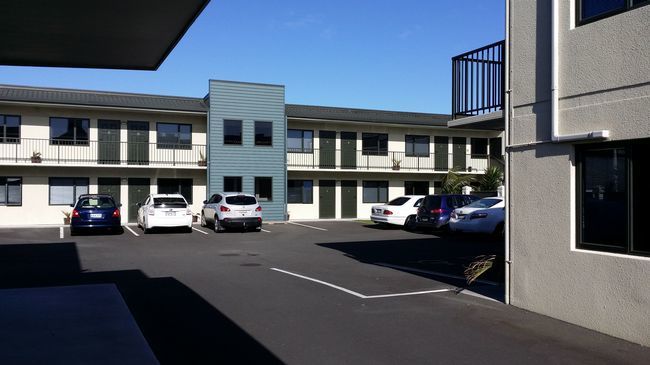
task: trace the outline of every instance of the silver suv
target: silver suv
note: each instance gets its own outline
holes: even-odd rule
[[[208,200],[204,201],[201,213],[201,226],[205,227],[209,225],[213,227],[215,232],[222,232],[226,229],[230,228],[249,229],[261,230],[262,222],[262,209],[255,196],[236,192],[226,192],[212,195]]]

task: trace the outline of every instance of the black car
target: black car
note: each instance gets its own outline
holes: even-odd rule
[[[471,195],[451,194],[445,194],[441,195],[430,195],[426,196],[417,211],[416,224],[417,228],[433,229],[437,230],[447,228],[450,217],[454,209],[459,208],[480,199],[479,197]]]
[[[121,233],[122,231],[121,221],[120,204],[116,204],[112,196],[105,194],[86,194],[80,195],[76,203],[71,205],[74,208],[71,215],[70,230],[72,235],[76,234],[82,231],[110,230],[111,231]]]

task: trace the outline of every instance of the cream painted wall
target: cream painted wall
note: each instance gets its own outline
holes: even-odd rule
[[[193,203],[190,207],[194,213],[199,213],[206,195],[206,175],[204,170],[189,170],[155,169],[148,168],[142,169],[89,168],[69,167],[14,167],[2,166],[0,170],[0,176],[19,176],[23,178],[22,193],[22,206],[0,206],[0,226],[30,225],[37,224],[49,224],[62,225],[64,216],[62,210],[69,211],[73,210],[69,206],[49,205],[49,177],[89,177],[89,193],[97,193],[97,177],[113,177],[117,175],[122,178],[121,189],[121,199],[123,205],[121,209],[122,220],[125,224],[128,216],[128,192],[127,177],[143,177],[151,179],[151,193],[157,192],[157,178],[193,178]]]

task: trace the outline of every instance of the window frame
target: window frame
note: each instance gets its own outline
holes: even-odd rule
[[[362,156],[388,156],[389,150],[388,146],[389,138],[389,133],[362,132]],[[377,138],[376,143],[376,151],[365,146],[364,144],[366,137],[373,136]],[[378,137],[382,137],[385,136],[386,140],[386,147],[384,151],[381,147],[381,139]]]
[[[430,146],[431,140],[429,135],[421,135],[405,134],[405,157],[429,157],[431,152]],[[415,139],[418,138],[426,138],[427,142],[426,144],[427,150],[426,154],[419,154],[415,152],[415,148],[416,144]],[[409,154],[408,147],[409,144],[412,144],[412,152]],[[409,137],[412,138],[412,141],[409,141]]]
[[[269,176],[258,176],[254,177],[254,195],[258,202],[272,202],[273,200],[273,177]],[[269,195],[267,198],[263,198],[259,195],[258,190],[258,184],[262,182],[263,181],[269,181],[270,186],[269,187]]]
[[[234,146],[242,146],[243,144],[244,137],[243,136],[243,122],[242,120],[234,119],[224,119],[223,122],[223,131],[222,135],[223,141],[223,145]],[[238,143],[234,142],[228,142],[226,138],[226,123],[232,123],[235,122],[239,124],[239,139]]]
[[[385,180],[362,180],[362,203],[373,204],[382,203],[386,203],[390,200],[389,197],[389,181]],[[367,201],[365,195],[365,189],[376,189],[376,201]],[[387,198],[386,201],[380,201],[380,189],[382,189],[385,183],[386,195]],[[368,187],[365,185],[369,183],[375,183],[378,185],[375,187]]]
[[[5,114],[0,114],[0,143],[5,144],[21,144],[22,120],[21,115]],[[18,119],[18,138],[13,138],[7,137],[7,133],[6,118],[8,117],[13,117]],[[6,141],[10,139],[13,141]]]
[[[645,0],[645,2],[638,4],[634,5],[634,0],[625,0],[625,4],[622,8],[613,10],[590,17],[582,19],[582,16],[583,0],[576,0],[575,13],[576,18],[575,21],[577,26],[580,26],[595,22],[599,20],[613,16],[635,9],[645,6],[650,4],[650,0]]]
[[[255,146],[268,147],[273,147],[273,122],[271,121],[255,121],[254,124],[254,144]],[[266,144],[267,143],[258,143],[258,135],[257,130],[258,128],[258,124],[268,124],[270,127],[270,143]]]
[[[287,152],[290,153],[304,153],[313,154],[314,152],[314,130],[304,129],[287,129]],[[294,149],[289,148],[288,143],[289,135],[289,131],[297,131],[301,132],[301,148],[300,150]],[[311,142],[312,147],[308,150],[305,146],[305,132],[310,132],[311,134]]]
[[[83,146],[90,147],[90,119],[88,118],[57,117],[49,117],[49,144],[52,145],[75,146]],[[52,124],[54,119],[67,119],[69,124],[69,120],[78,120],[82,122],[82,129],[84,120],[87,124],[87,140],[77,140],[77,128],[74,129],[74,134],[73,139],[55,139],[52,135]],[[70,143],[64,143],[68,141]]]
[[[156,122],[156,145],[158,149],[172,149],[187,150],[192,149],[193,144],[192,143],[193,131],[193,127],[191,123],[162,122]],[[177,130],[177,142],[172,144],[164,142],[160,142],[160,132],[159,127],[162,125],[175,125]],[[180,143],[181,126],[189,126],[189,143]]]
[[[314,183],[312,179],[287,179],[287,204],[313,204],[313,197]],[[290,201],[289,198],[289,194],[288,192],[290,188],[289,181],[301,182],[300,186],[301,192],[300,202]],[[308,200],[307,197],[305,183],[307,181],[311,182],[311,186],[309,189]],[[296,188],[298,187],[293,187]]]
[[[83,184],[78,184],[77,181],[81,181],[85,180],[88,192],[89,192],[90,182],[88,177],[48,177],[48,206],[68,206],[71,204],[75,204],[77,199],[77,186],[83,186]],[[72,203],[56,204],[52,204],[52,193],[51,189],[52,185],[52,179],[73,179],[73,199]]]
[[[4,203],[0,202],[0,206],[12,207],[17,206],[22,206],[23,196],[23,176],[0,176],[0,189],[5,189],[0,194],[4,194],[5,200],[4,198]],[[19,203],[15,204],[9,204],[9,187],[8,180],[10,179],[19,179],[20,199]],[[1,182],[4,181],[4,183]]]

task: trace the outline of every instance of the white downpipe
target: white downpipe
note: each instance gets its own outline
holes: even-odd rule
[[[552,0],[551,11],[551,65],[551,108],[552,142],[564,142],[591,139],[605,139],[609,138],[609,130],[602,130],[566,135],[560,135],[559,130],[559,0]]]

